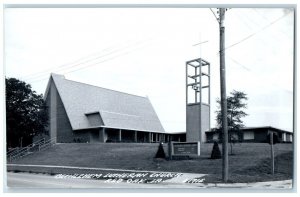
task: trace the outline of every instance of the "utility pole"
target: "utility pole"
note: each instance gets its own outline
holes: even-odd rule
[[[229,172],[228,163],[228,133],[227,112],[227,108],[226,89],[225,68],[225,28],[224,23],[226,8],[219,8],[219,18],[220,38],[220,77],[221,97],[221,104],[222,124],[222,131],[223,135],[222,150],[222,177],[225,184],[228,180],[228,170]]]

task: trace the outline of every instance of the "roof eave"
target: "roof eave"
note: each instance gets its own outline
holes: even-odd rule
[[[98,126],[90,127],[82,128],[74,129],[74,131],[88,130],[93,129],[97,129],[104,128],[113,129],[128,130],[134,131],[149,132],[157,133],[168,134],[164,131],[160,131],[144,130],[139,129],[127,128],[120,128],[112,127],[101,125],[102,126]]]
[[[53,80],[52,75],[50,75],[50,77],[48,81],[46,89],[44,95],[44,99],[43,97],[44,101],[46,101],[48,94],[50,88],[51,80]]]

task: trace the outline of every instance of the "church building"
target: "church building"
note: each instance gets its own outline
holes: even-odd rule
[[[171,140],[171,134],[166,133],[149,99],[149,98],[134,95],[73,81],[66,79],[63,75],[51,74],[46,90],[44,98],[48,107],[49,119],[49,134],[50,138],[55,138],[57,143],[64,143],[79,142],[88,143],[111,142],[152,142],[167,141]],[[185,139],[176,139],[179,135],[174,135],[172,140],[181,141],[185,141]]]

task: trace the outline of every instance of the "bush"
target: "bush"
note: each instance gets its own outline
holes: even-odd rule
[[[163,143],[160,143],[158,149],[157,154],[156,152],[155,158],[164,158],[165,160],[166,156],[163,148]]]
[[[213,149],[211,155],[211,159],[220,159],[221,157],[221,153],[217,142],[215,140],[213,147]]]

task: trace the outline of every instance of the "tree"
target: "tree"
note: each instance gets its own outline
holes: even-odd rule
[[[227,98],[227,111],[228,131],[228,137],[231,147],[231,154],[233,154],[233,152],[232,145],[236,142],[238,141],[238,136],[240,136],[240,129],[244,127],[244,122],[243,124],[242,118],[248,115],[248,114],[244,112],[244,108],[245,110],[247,108],[247,104],[244,102],[249,99],[248,98],[246,94],[244,92],[233,90]],[[217,130],[220,131],[222,130],[222,121],[221,106],[221,102],[219,98],[217,98],[218,107],[216,120],[217,120]]]
[[[48,125],[48,121],[47,108],[42,95],[38,95],[35,91],[31,90],[31,85],[27,84],[24,82],[14,78],[5,78],[6,88],[6,119],[7,147],[14,147],[25,146],[31,143],[34,136],[41,133],[46,133],[46,128]]]

